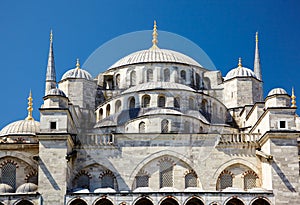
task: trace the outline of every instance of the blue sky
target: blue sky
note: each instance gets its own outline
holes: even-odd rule
[[[106,42],[120,35],[132,32],[152,29],[153,20],[157,20],[159,30],[175,33],[192,41],[204,50],[211,59],[216,67],[225,76],[228,71],[237,66],[238,57],[243,57],[243,63],[245,67],[253,68],[254,42],[255,31],[259,31],[260,37],[260,51],[265,94],[274,87],[282,87],[290,93],[291,87],[295,86],[295,92],[299,99],[300,107],[300,87],[299,82],[300,70],[300,1],[262,0],[228,0],[224,1],[218,0],[159,0],[146,1],[142,0],[115,1],[111,0],[91,1],[31,1],[2,0],[0,4],[0,61],[2,77],[0,83],[1,92],[0,109],[1,113],[0,124],[0,129],[12,121],[23,119],[27,116],[27,99],[30,88],[32,90],[34,101],[34,119],[39,119],[38,109],[43,101],[45,76],[49,43],[49,32],[52,27],[54,34],[54,47],[57,76],[58,81],[67,70],[74,67],[77,56],[81,59],[82,64],[90,55],[93,51]],[[99,73],[104,70],[99,69]]]

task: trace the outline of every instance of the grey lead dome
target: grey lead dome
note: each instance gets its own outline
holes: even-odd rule
[[[109,69],[111,69],[127,65],[131,65],[141,63],[153,62],[172,63],[177,63],[195,66],[199,67],[203,67],[200,64],[190,57],[186,55],[172,50],[162,49],[156,48],[158,49],[151,49],[138,51],[128,55],[124,57],[112,65]]]

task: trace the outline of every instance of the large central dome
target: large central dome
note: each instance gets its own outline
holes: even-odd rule
[[[123,66],[136,64],[141,63],[149,62],[149,63],[153,62],[160,63],[158,62],[165,63],[177,63],[195,66],[199,67],[203,67],[200,64],[190,57],[178,52],[171,50],[155,48],[156,49],[151,48],[147,50],[143,50],[135,52],[121,59],[112,65],[109,69],[115,68]]]

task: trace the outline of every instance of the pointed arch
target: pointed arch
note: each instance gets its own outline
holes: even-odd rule
[[[130,86],[135,86],[136,84],[136,72],[135,71],[131,71],[130,76]]]
[[[101,198],[95,201],[96,202],[92,204],[94,205],[114,205],[114,203],[109,199],[105,197],[106,198],[102,197],[104,198]]]
[[[139,123],[139,133],[145,133],[145,121],[144,123],[143,121]]]
[[[164,197],[163,200],[162,198],[158,204],[161,205],[177,205],[181,204],[179,202],[175,197],[171,196],[166,196],[168,197]]]
[[[75,198],[76,199],[72,199],[69,203],[69,205],[87,205],[87,204],[83,199]]]
[[[17,205],[35,205],[33,203],[27,200],[20,200],[20,201],[15,204]]]
[[[189,198],[185,201],[184,205],[204,205],[203,199],[199,197],[195,196]]]
[[[252,199],[252,201],[248,204],[251,205],[271,205],[271,202],[268,198],[264,197],[259,197]]]
[[[148,197],[147,196],[143,196],[137,199],[137,200],[133,202],[133,205],[154,205],[153,201]]]
[[[246,203],[240,198],[236,196],[235,196],[228,198],[226,201],[225,199],[224,205],[245,205]]]

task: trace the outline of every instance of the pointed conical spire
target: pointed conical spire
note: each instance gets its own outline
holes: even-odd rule
[[[292,86],[292,91],[291,100],[292,98],[291,103],[292,104],[291,107],[293,108],[297,108],[296,103],[296,99],[295,101],[296,97],[294,94],[294,89]]]
[[[28,113],[28,117],[27,115],[26,120],[34,120],[32,116],[33,107],[31,106],[33,105],[32,100],[32,94],[30,89],[30,93],[28,99],[27,97],[28,101],[28,109],[27,107]]]
[[[158,38],[157,28],[156,21],[154,21],[153,31],[152,36],[153,36],[152,43],[153,44],[151,48],[152,49],[157,49],[158,48],[157,43],[158,45],[158,41],[157,36]]]
[[[56,88],[56,77],[55,66],[53,50],[53,34],[51,29],[50,34],[50,44],[49,48],[48,61],[46,75],[46,84],[45,95],[47,95],[47,92],[52,89],[55,88]]]
[[[256,76],[259,80],[262,80],[262,76],[260,62],[259,50],[258,43],[258,32],[256,32],[256,36],[255,39],[256,43],[255,50],[254,67],[254,72]]]

